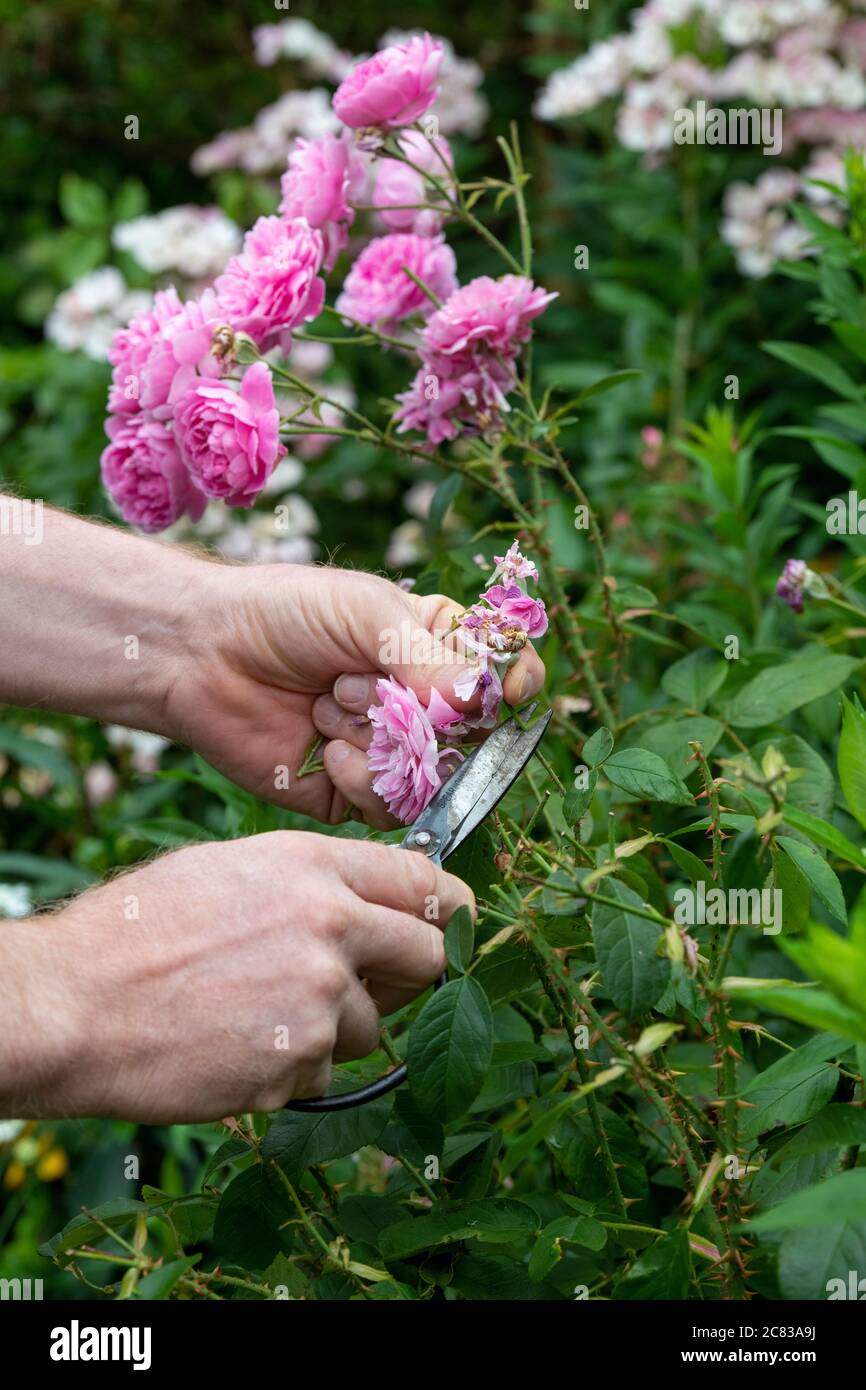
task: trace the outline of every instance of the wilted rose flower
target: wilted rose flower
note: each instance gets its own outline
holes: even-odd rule
[[[794,612],[801,613],[804,608],[803,594],[809,571],[808,567],[804,561],[795,559],[787,560],[776,587],[776,593]]]
[[[324,301],[325,285],[318,274],[323,262],[324,248],[322,236],[302,217],[288,222],[277,216],[259,218],[246,235],[242,252],[231,259],[215,283],[223,318],[252,337],[262,352],[280,343],[285,352],[290,344],[290,330],[298,324],[317,317]]]
[[[443,46],[426,34],[381,51],[353,68],[334,94],[333,109],[344,125],[357,129],[376,127],[391,129],[412,124],[427,112],[436,100],[439,76],[444,54]]]
[[[455,749],[438,749],[437,733],[462,728],[462,717],[434,689],[426,709],[415,693],[392,677],[377,681],[377,695],[381,704],[369,707],[368,716],[373,727],[373,736],[367,758],[369,769],[376,774],[372,788],[385,800],[390,812],[405,824],[411,824],[430,802],[442,783],[443,760],[463,756]]]
[[[194,522],[200,518],[206,505],[205,498],[192,481],[170,432],[165,425],[139,412],[132,416],[110,416],[105,426],[110,442],[101,455],[102,481],[124,519],[147,533],[163,531],[186,513]]]
[[[406,267],[424,283],[439,300],[446,299],[457,289],[456,262],[452,249],[440,238],[429,238],[410,234],[390,234],[374,239],[365,247],[347,275],[342,293],[336,301],[336,310],[362,323],[392,328],[414,313],[431,314],[434,308],[433,302],[406,272]]]
[[[519,626],[531,638],[536,638],[544,635],[549,627],[544,602],[523,592],[516,583],[507,586],[497,585],[488,589],[481,597],[509,623]]]
[[[182,455],[195,482],[206,496],[223,499],[229,506],[250,507],[262,489],[278,460],[286,451],[278,436],[279,416],[276,408],[270,371],[265,363],[257,362],[246,371],[239,392],[218,379],[201,377],[193,380],[176,406],[175,431]]]

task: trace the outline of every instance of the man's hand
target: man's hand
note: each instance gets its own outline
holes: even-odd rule
[[[301,565],[237,566],[213,564],[177,546],[148,540],[46,508],[38,545],[16,535],[0,537],[0,701],[86,715],[155,732],[192,746],[230,778],[260,797],[328,823],[342,820],[349,802],[374,826],[393,825],[367,771],[365,713],[374,700],[377,675],[393,675],[426,700],[433,685],[455,706],[454,682],[462,668],[446,638],[459,606],[443,596],[417,597],[374,575]],[[539,656],[527,645],[504,681],[508,703],[524,701],[541,690],[544,673]],[[324,770],[299,778],[297,773],[318,731],[325,735]]]
[[[205,651],[183,671],[168,707],[178,740],[189,744],[234,781],[267,800],[333,823],[343,819],[348,802],[374,827],[395,825],[373,788],[364,750],[370,740],[365,711],[376,702],[375,683],[380,674],[394,675],[426,701],[434,686],[452,706],[460,707],[453,685],[462,667],[447,635],[460,606],[441,595],[417,597],[371,574],[307,566],[275,565],[240,568],[207,565],[201,624],[208,637]],[[529,645],[505,677],[505,699],[515,704],[539,692],[545,668]],[[330,740],[323,749],[324,769],[298,779],[297,772],[318,732]]]
[[[277,832],[244,840],[187,847],[89,892],[59,913],[4,923],[0,941],[0,1011],[8,1044],[0,1057],[0,1115],[21,1118],[96,1116],[159,1124],[217,1120],[230,1114],[280,1108],[288,1099],[319,1095],[329,1084],[332,1061],[364,1056],[377,1046],[379,1015],[393,1012],[433,982],[446,966],[441,930],[459,905],[474,906],[470,889],[417,854],[375,844],[301,833]]]

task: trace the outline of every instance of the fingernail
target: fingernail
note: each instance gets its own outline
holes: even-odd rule
[[[339,677],[334,686],[334,693],[337,700],[342,704],[356,704],[371,698],[370,681],[367,677],[360,675],[344,675]]]
[[[529,670],[523,674],[520,688],[518,696],[518,703],[530,698],[539,692],[543,684],[543,679],[539,674]]]
[[[313,711],[315,723],[318,728],[327,730],[338,727],[345,714],[345,712],[331,695],[323,695],[316,700]]]
[[[352,750],[350,745],[342,741],[333,741],[328,746],[328,761],[332,764],[341,764],[348,758]]]

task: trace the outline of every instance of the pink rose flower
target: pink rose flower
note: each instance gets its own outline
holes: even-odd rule
[[[356,218],[351,203],[361,201],[367,178],[366,164],[362,156],[353,146],[348,131],[338,138],[329,132],[314,140],[298,139],[289,157],[288,168],[281,178],[282,199],[278,211],[287,221],[304,217],[311,227],[321,232],[324,244],[324,270],[331,270],[348,241],[348,230]]]
[[[266,363],[256,362],[246,371],[239,392],[216,378],[195,377],[177,403],[175,413],[175,432],[182,455],[195,482],[208,497],[224,499],[227,505],[250,507],[262,489],[277,462],[287,451],[278,438],[279,416],[275,404],[271,375]]]
[[[558,295],[546,292],[524,276],[506,275],[497,280],[484,276],[478,277],[457,291],[429,321],[425,337],[424,350],[431,358],[437,354],[452,358],[459,356],[466,357],[479,347],[503,357],[513,357],[521,345],[531,338],[531,324]]]
[[[443,45],[426,34],[382,50],[354,67],[336,90],[333,100],[333,109],[343,124],[356,129],[379,127],[391,129],[412,124],[429,110],[438,95],[438,81],[444,54]]]
[[[112,384],[109,390],[108,409],[111,414],[134,413],[141,408],[142,377],[146,361],[167,322],[183,308],[176,291],[173,286],[156,294],[152,308],[134,317],[126,327],[117,330],[107,351],[108,360],[113,365]]]
[[[177,378],[184,380],[197,371],[205,375],[219,376],[223,367],[212,354],[213,332],[226,320],[213,291],[207,288],[200,297],[183,303],[162,324],[148,354],[141,373],[141,406],[159,419],[168,419],[171,414],[171,399],[177,392]]]
[[[426,710],[414,692],[391,677],[377,681],[377,693],[381,704],[369,707],[368,716],[373,727],[373,737],[368,753],[368,768],[375,773],[373,788],[385,801],[390,812],[405,824],[411,824],[429,803],[442,784],[442,761],[450,756],[462,757],[456,749],[438,749],[437,732],[462,728],[462,715],[452,707],[434,690]]]
[[[488,589],[481,597],[492,606],[508,624],[518,626],[531,638],[541,637],[546,633],[548,626],[548,619],[543,601],[533,598],[522,591],[516,583],[506,586],[496,585]]]
[[[205,510],[206,499],[195,487],[182,461],[171,433],[164,425],[140,412],[133,416],[110,416],[105,426],[110,442],[101,455],[101,468],[103,483],[125,520],[148,533],[163,531],[186,513],[196,522]]]
[[[425,181],[421,173],[396,159],[383,159],[377,162],[373,202],[387,228],[392,231],[411,232],[424,236],[434,236],[441,230],[443,214],[434,208],[414,206],[435,201],[435,191]],[[434,141],[415,130],[407,130],[398,138],[400,147],[410,161],[448,187],[449,182],[448,167],[454,165],[449,143],[443,136]]]
[[[290,330],[299,323],[315,318],[321,310],[325,292],[324,282],[317,276],[323,262],[324,248],[322,236],[302,217],[288,222],[277,216],[259,218],[245,236],[243,250],[229,261],[224,272],[216,279],[215,288],[224,317],[234,328],[248,333],[263,353],[279,342],[285,352],[290,344]]]
[[[336,302],[336,310],[362,323],[390,328],[414,313],[430,314],[434,308],[433,303],[405,271],[405,266],[425,283],[438,299],[447,299],[457,287],[456,262],[452,249],[440,238],[426,238],[410,233],[389,235],[372,240],[361,253],[346,277],[343,291]]]

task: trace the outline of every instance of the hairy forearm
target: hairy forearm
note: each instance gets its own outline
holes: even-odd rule
[[[72,1113],[69,1104],[76,1077],[87,1068],[82,1049],[87,1032],[83,1017],[87,1004],[75,982],[79,941],[71,952],[65,931],[70,925],[64,912],[23,920],[3,921],[0,933],[0,1115],[4,1118],[37,1118],[49,1115],[57,1117]]]
[[[0,527],[0,701],[105,719],[167,734],[167,712],[171,690],[198,639],[196,619],[202,616],[198,593],[211,566],[180,548],[139,538],[107,525],[89,522],[45,507],[38,526],[25,535],[22,528]],[[0,497],[0,506],[9,507],[11,500]]]

